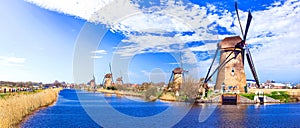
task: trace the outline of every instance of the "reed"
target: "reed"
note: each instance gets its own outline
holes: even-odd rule
[[[34,93],[22,93],[14,95],[11,95],[5,98],[0,99],[0,128],[3,128],[16,127],[24,118],[25,117],[30,114],[34,111],[42,107],[44,107],[48,106],[52,104],[57,100],[58,94],[61,89],[59,88],[55,88],[57,89],[50,89],[44,90],[40,92]]]

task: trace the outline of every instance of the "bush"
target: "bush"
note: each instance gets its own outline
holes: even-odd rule
[[[191,77],[187,77],[187,80],[186,78],[182,85],[179,92],[181,96],[185,98],[185,100],[195,99],[198,93],[198,89],[199,83],[195,82],[197,81],[195,80]]]
[[[158,94],[157,89],[156,87],[150,87],[150,88],[146,90],[144,94],[145,98],[145,99],[149,101],[149,100],[153,100],[149,97],[153,96],[151,97],[157,97]]]

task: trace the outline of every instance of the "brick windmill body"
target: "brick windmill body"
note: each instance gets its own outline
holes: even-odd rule
[[[221,41],[218,45],[218,47],[220,50],[220,63],[224,62],[229,60],[225,58],[233,58],[221,68],[219,69],[217,77],[216,88],[218,90],[227,90],[240,92],[244,92],[244,89],[243,89],[246,84],[246,77],[244,69],[244,54],[243,47],[237,47],[242,40],[239,36],[235,36],[231,37],[227,37]],[[223,84],[223,89],[222,87]]]
[[[183,82],[183,73],[184,73],[182,68],[178,67],[179,68],[175,68],[172,72],[172,75],[171,75],[168,87],[168,90],[176,92],[178,92]]]
[[[112,74],[110,73],[106,74],[105,73],[103,85],[105,89],[106,88],[107,89],[112,87]]]

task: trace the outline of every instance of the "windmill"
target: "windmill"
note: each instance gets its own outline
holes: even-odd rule
[[[93,78],[94,79],[90,80],[89,84],[91,87],[91,88],[95,89],[96,88],[95,77],[93,74]]]
[[[119,76],[116,80],[116,84],[119,85],[123,85],[123,83],[122,72],[120,70],[120,78]]]
[[[109,89],[113,89],[113,77],[111,69],[111,64],[109,64],[110,72],[111,73],[105,74],[105,75],[103,79],[103,84],[104,88]]]
[[[178,68],[173,69],[171,76],[169,80],[168,87],[164,90],[169,91],[175,92],[176,96],[179,96],[179,92],[178,92],[184,81],[184,73],[188,71],[185,71],[183,68],[183,67],[181,55],[181,52],[180,55],[180,62],[181,67],[176,67]]]
[[[227,37],[223,39],[219,44],[212,62],[209,68],[203,84],[199,85],[203,88],[205,88],[205,92],[207,93],[208,88],[207,83],[216,72],[218,71],[217,80],[216,87],[215,85],[215,90],[221,90],[223,83],[225,88],[229,88],[232,87],[231,89],[236,91],[237,92],[244,92],[244,88],[243,88],[246,84],[246,78],[244,70],[245,52],[246,54],[246,58],[247,60],[253,76],[258,87],[260,86],[257,74],[254,65],[250,51],[247,44],[246,43],[247,34],[249,29],[252,18],[251,12],[249,10],[246,26],[245,33],[243,30],[240,20],[238,12],[238,7],[236,2],[235,4],[235,8],[241,31],[243,38],[243,39],[239,36]],[[216,69],[210,74],[213,65],[219,51],[220,51],[220,62]]]

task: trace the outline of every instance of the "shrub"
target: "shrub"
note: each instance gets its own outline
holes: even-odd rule
[[[157,89],[156,87],[151,87],[145,91],[144,95],[146,100],[148,100],[148,101],[152,99],[149,97],[153,96],[151,97],[157,97],[158,94]]]
[[[198,85],[200,83],[195,82],[197,81],[195,80],[191,77],[187,77],[183,83],[180,89],[180,92],[179,92],[181,96],[183,96],[186,100],[195,99],[198,92],[198,88],[199,90]]]

